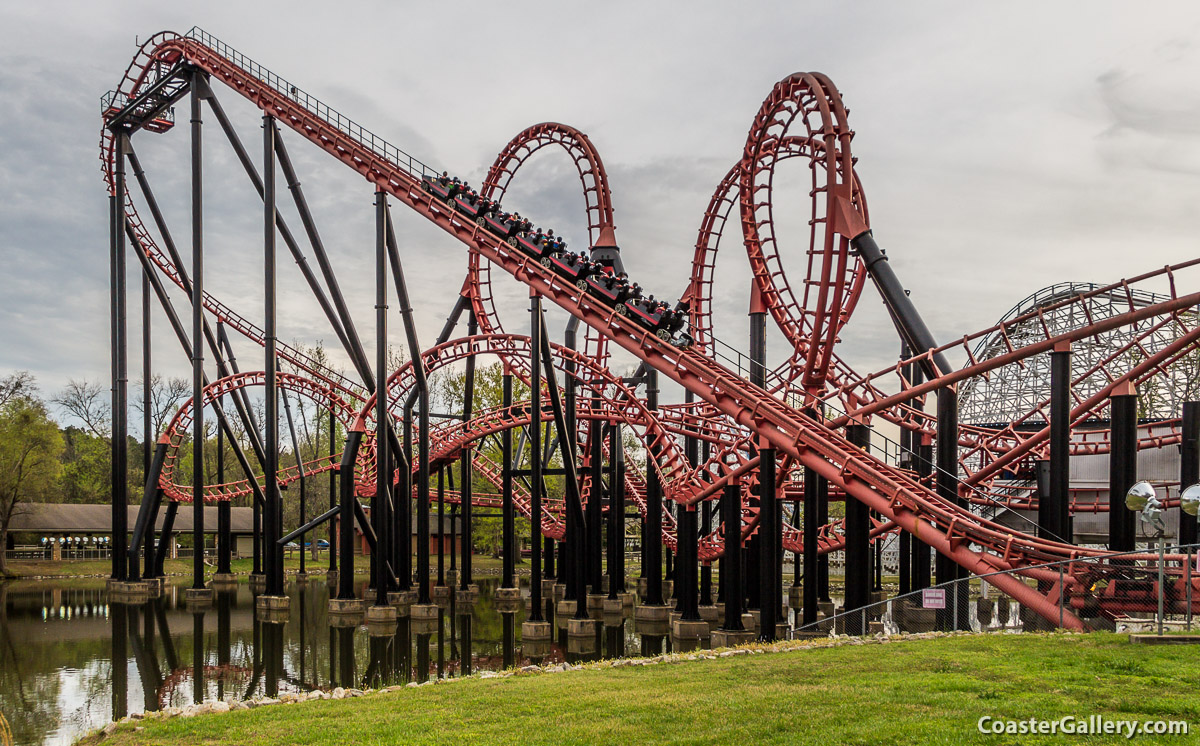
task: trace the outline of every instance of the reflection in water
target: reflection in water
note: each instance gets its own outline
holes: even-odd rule
[[[527,614],[524,602],[500,608],[493,596],[497,579],[481,579],[479,600],[467,607],[448,596],[435,619],[424,622],[403,618],[383,635],[372,636],[365,625],[340,626],[327,612],[330,590],[321,580],[290,584],[290,613],[279,623],[255,619],[255,598],[247,584],[216,592],[211,606],[193,611],[184,606],[182,587],[168,587],[161,598],[135,605],[109,603],[100,580],[94,588],[56,587],[48,582],[0,585],[0,709],[12,724],[17,745],[71,743],[78,735],[127,714],[218,700],[230,701],[323,689],[381,687],[527,665],[669,653],[669,636],[642,634],[628,616],[602,620],[592,635],[576,639],[555,623],[553,599],[547,599],[545,617],[558,631],[557,640],[532,647],[522,646],[518,631]]]

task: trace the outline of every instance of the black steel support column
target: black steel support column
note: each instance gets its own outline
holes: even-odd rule
[[[847,495],[845,502],[845,609],[849,611],[869,606],[872,573],[871,568],[870,537],[870,512],[867,505]],[[870,439],[870,428],[861,422],[846,426],[846,436],[851,444],[869,451]],[[859,614],[847,619],[847,634],[866,634],[865,615]]]
[[[936,484],[938,496],[960,507],[966,507],[966,500],[958,494],[958,398],[955,386],[947,386],[937,390],[937,465]],[[953,622],[953,629],[969,629],[969,582],[956,583],[951,592],[958,599],[949,605],[958,612]],[[937,556],[939,583],[965,579],[970,573],[940,552]]]
[[[142,330],[142,387],[143,475],[147,477],[151,474],[153,452],[155,448],[155,437],[152,420],[152,352],[151,289],[149,277],[144,270],[141,274]],[[152,508],[148,517],[144,554],[145,578],[153,578],[154,540],[154,531],[161,498],[157,494],[151,504]],[[223,465],[221,444],[222,432],[218,427],[218,466]],[[139,565],[136,551],[129,559],[131,570]],[[150,491],[157,492],[157,482]]]
[[[742,622],[743,598],[741,579],[742,575],[741,560],[742,554],[740,550],[742,522],[741,485],[735,481],[731,481],[725,486],[720,508],[724,528],[725,566],[721,581],[725,602],[725,616],[722,628],[727,631],[738,631],[744,629]]]
[[[677,602],[676,609],[681,615],[681,621],[697,621],[701,619],[698,608],[698,582],[697,578],[698,538],[698,514],[696,506],[681,507],[677,512],[677,550],[676,579],[677,589],[676,594]]]
[[[436,586],[445,586],[445,475],[445,466],[438,468],[437,479],[437,495],[438,537],[437,574]],[[451,535],[451,541],[455,540],[452,526]]]
[[[1110,465],[1109,550],[1121,552],[1135,550],[1136,529],[1134,512],[1125,508],[1125,495],[1137,479],[1137,394],[1131,383],[1123,382],[1114,389],[1110,398],[1111,425],[1110,438]]]
[[[900,529],[898,541],[898,575],[900,595],[905,595],[913,590],[912,579],[913,554],[912,549],[912,536],[908,531]],[[900,428],[900,466],[911,471],[916,468],[915,443],[918,436],[907,428]],[[917,369],[916,365],[910,363],[902,367],[900,371],[904,382],[909,386],[913,385],[913,376]],[[907,344],[901,342],[900,361],[907,360],[911,355]],[[903,402],[903,406],[915,406],[914,399]]]
[[[299,525],[304,526],[307,522],[307,512],[306,497],[307,475],[290,405],[290,398],[285,390],[282,397],[288,428],[297,470],[300,494],[300,504]],[[299,565],[299,572],[305,574],[304,534],[300,538]],[[301,417],[303,417],[303,409],[301,403]],[[282,534],[283,527],[281,521],[280,528]],[[281,538],[279,542],[286,544]]]
[[[389,211],[386,238],[399,307],[415,381],[415,391],[407,398],[404,410],[406,419],[404,457],[397,493],[391,503],[398,519],[390,523],[394,530],[393,554],[400,591],[409,591],[413,574],[411,541],[412,531],[412,455],[409,447],[411,439],[411,407],[416,395],[418,433],[416,490],[418,534],[418,604],[429,604],[431,599],[429,588],[429,453],[429,395],[427,378],[398,244]],[[468,414],[470,405],[473,382],[474,356],[468,359]],[[448,319],[443,335],[448,335],[453,326]],[[468,333],[475,334],[473,314]],[[469,450],[464,452],[464,458],[469,462]],[[450,318],[457,322],[456,312]]]
[[[609,498],[610,522],[609,526],[611,553],[608,571],[610,588],[609,597],[615,599],[617,594],[625,592],[625,513],[626,509],[625,498],[624,455],[620,423],[615,423],[610,426],[610,468],[609,475],[610,487]]]
[[[700,570],[699,606],[712,606],[714,602],[712,591],[712,561],[704,561]],[[712,531],[712,500],[705,500],[701,507],[701,519],[700,536],[709,537]]]
[[[273,117],[263,116],[264,240],[264,371],[265,375],[264,412],[264,493],[265,499],[263,548],[265,563],[265,594],[269,596],[283,596],[283,552],[277,541],[282,534],[282,502],[278,479],[279,438],[277,333],[276,260],[275,140],[277,132]]]
[[[123,130],[116,134],[114,178],[114,195],[110,200],[111,219],[110,232],[111,393],[112,428],[111,449],[111,515],[112,579],[122,581],[128,580],[128,490],[127,383],[128,379],[126,297],[127,293],[125,213],[124,208],[126,203],[125,156],[128,136]]]
[[[341,461],[339,467],[340,508],[337,520],[339,529],[337,545],[339,556],[339,567],[337,599],[354,599],[354,518],[356,497],[355,492],[354,470],[357,454],[364,434],[359,431],[349,431],[347,435]]]
[[[816,581],[818,597],[818,601],[822,603],[833,603],[830,593],[829,570],[829,554],[819,554],[817,560],[817,572]],[[828,480],[819,474],[815,475],[817,512],[816,525],[820,527],[829,523]]]
[[[602,553],[604,545],[602,539],[602,505],[605,495],[605,487],[603,477],[603,434],[600,422],[593,420],[589,426],[591,488],[586,506],[584,547],[587,584],[591,588],[584,593],[597,594],[602,593]],[[593,397],[593,410],[598,403]]]
[[[642,540],[645,550],[643,566],[645,573],[647,589],[646,598],[642,600],[645,605],[663,605],[662,576],[663,549],[662,544],[662,493],[658,472],[652,460],[657,458],[651,446],[647,449],[646,484],[646,518],[644,525]],[[646,371],[646,406],[653,412],[658,410],[658,382],[657,371],[651,369]]]
[[[775,626],[783,620],[781,600],[782,577],[781,516],[781,503],[777,496],[776,453],[775,449],[760,446],[759,487],[760,522],[759,527],[759,605],[760,611],[759,640],[770,641],[775,640]]]
[[[335,548],[337,545],[336,522],[331,521],[329,525],[329,572],[336,572],[338,568],[337,557],[338,553]],[[336,445],[336,432],[337,424],[332,396],[329,405],[330,407],[328,425],[329,451],[332,459],[338,452]],[[329,482],[328,507],[331,511],[337,505],[337,481],[338,469],[331,469],[329,473]]]
[[[506,427],[501,434],[501,485],[503,518],[502,519],[502,538],[503,542],[502,553],[503,569],[501,586],[505,588],[515,588],[516,541],[515,536],[515,516],[513,498],[513,486],[512,465],[513,453],[512,430]],[[506,365],[502,378],[502,407],[509,410],[513,403],[513,377]]]
[[[531,460],[530,466],[531,514],[531,580],[530,591],[531,605],[528,621],[543,621],[542,606],[542,572],[541,555],[542,547],[541,536],[543,480],[542,476],[541,427],[541,346],[539,342],[543,332],[542,328],[543,322],[540,296],[531,292],[530,321],[531,359],[531,394],[530,405],[531,417],[530,438]]]
[[[912,591],[921,590],[932,586],[932,560],[930,547],[915,537],[913,541],[913,564]],[[931,436],[922,434],[920,443],[917,447],[917,455],[916,468],[918,477],[926,486],[933,473],[933,448]]]
[[[1057,344],[1050,354],[1051,371],[1049,491],[1046,500],[1040,500],[1038,512],[1039,535],[1058,541],[1069,543],[1073,541],[1070,531],[1069,463],[1071,430],[1070,423],[1071,346],[1069,342]]]
[[[463,541],[461,546],[462,558],[461,562],[460,587],[464,590],[468,589],[472,582],[472,528],[473,460],[471,447],[467,446],[462,450],[461,469],[461,508]],[[475,355],[467,356],[465,365],[463,422],[469,421],[473,414],[473,403],[475,380]],[[468,315],[468,334],[474,336],[477,331],[477,323],[473,309]]]
[[[376,536],[376,544],[371,553],[372,583],[375,589],[375,606],[387,606],[388,581],[386,569],[387,549],[387,505],[390,491],[391,471],[387,433],[387,423],[390,417],[388,410],[387,351],[387,235],[388,209],[386,193],[381,190],[375,194],[376,220],[376,331],[375,436],[377,465],[376,474],[376,492],[372,502],[371,524]]]
[[[1184,490],[1200,481],[1200,402],[1191,401],[1183,403],[1182,412],[1180,458],[1180,491]],[[1178,543],[1183,546],[1197,543],[1197,518],[1179,510],[1179,532]]]
[[[204,536],[203,497],[204,487],[204,438],[203,394],[204,382],[202,334],[204,329],[203,303],[204,291],[203,255],[202,146],[201,92],[203,87],[201,72],[193,75],[190,97],[191,120],[191,203],[192,253],[192,330],[193,472],[193,589],[204,589],[204,569],[203,558]],[[123,410],[115,420],[125,418]]]
[[[164,565],[169,546],[173,536],[173,524],[178,511],[179,501],[170,500],[165,511],[163,526],[159,536],[159,543],[155,554],[154,571],[147,577],[164,577]]]
[[[804,508],[803,519],[803,564],[804,572],[802,618],[801,625],[808,625],[817,622],[818,604],[818,540],[820,526],[817,519],[818,511],[818,474],[812,469],[805,467],[803,473]]]

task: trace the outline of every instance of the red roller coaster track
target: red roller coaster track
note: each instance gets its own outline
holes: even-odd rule
[[[1080,326],[1072,331],[1009,344],[1005,355],[975,360],[970,343],[1029,321],[1034,311],[868,376],[857,375],[834,351],[864,287],[865,270],[850,244],[869,228],[864,190],[855,173],[847,111],[833,82],[819,73],[798,73],[778,82],[754,118],[741,159],[718,186],[700,228],[688,291],[695,344],[682,348],[665,341],[514,248],[422,188],[422,178],[438,173],[200,30],[182,36],[164,31],[142,46],[118,87],[116,102],[132,103],[180,64],[194,65],[466,246],[468,258],[465,290],[482,333],[431,347],[421,355],[426,371],[477,355],[499,356],[525,380],[530,339],[504,333],[491,297],[494,266],[587,325],[589,338],[583,353],[555,345],[551,354],[561,374],[574,375],[598,395],[578,410],[580,420],[631,424],[663,484],[665,495],[686,511],[719,494],[722,482],[753,473],[756,448],[773,447],[784,457],[778,483],[786,485],[792,471],[804,466],[823,476],[837,493],[865,504],[878,514],[871,535],[901,528],[973,573],[1013,570],[1062,559],[1103,559],[1105,553],[1014,531],[940,495],[910,472],[848,441],[842,427],[874,415],[930,436],[937,424],[911,399],[1047,351],[1059,342],[1080,340],[1120,326],[1137,330],[1132,341],[1087,375],[1103,375],[1109,383],[1073,405],[1073,422],[1096,416],[1116,385],[1154,377],[1195,347],[1200,328],[1184,328],[1174,343],[1123,369],[1118,362],[1159,324],[1187,325],[1180,312],[1200,304],[1200,293],[1176,294],[1175,276],[1198,262],[1165,268],[1110,287],[1160,279],[1170,280],[1169,300]],[[756,295],[793,349],[761,388],[749,382],[739,360],[732,365],[711,328],[714,255],[729,213],[736,203]],[[499,200],[526,158],[549,145],[561,146],[572,159],[582,181],[591,247],[616,247],[611,194],[599,154],[585,134],[565,125],[545,122],[523,131],[501,150],[481,191]],[[1003,428],[962,427],[959,438],[965,475],[959,493],[970,504],[1030,506],[1028,496],[997,495],[992,488],[1002,468],[1041,454],[1049,432],[1026,432],[1017,423]],[[339,422],[367,436],[374,432],[374,397],[361,385],[332,371],[300,350],[279,344],[279,357],[304,373],[279,376],[280,385],[332,410]],[[811,175],[805,275],[798,293],[787,279],[771,193],[778,163],[795,157],[806,159]],[[605,365],[608,343],[618,345],[699,399],[687,405],[653,409]],[[496,432],[530,425],[527,408],[479,411],[469,420],[433,429],[431,462],[454,459],[465,445]],[[134,245],[169,280],[190,294],[190,284],[160,223],[163,249],[130,203],[125,211]],[[908,363],[965,350],[968,365],[889,395],[883,386]],[[191,500],[190,489],[174,483],[175,455],[190,421],[190,404],[180,411],[160,438],[171,450],[160,482],[170,499]],[[1000,575],[992,584],[1046,616],[1058,619],[1057,588],[1038,591],[1014,576]],[[234,310],[206,293],[200,301],[211,316],[260,345],[265,333]],[[416,382],[411,363],[391,373],[387,409],[397,413]],[[374,493],[374,441],[367,437],[354,474],[358,495]],[[262,382],[262,374],[246,373],[210,384],[205,401]],[[678,443],[680,435],[690,435],[712,445],[708,462],[690,465]],[[757,499],[748,495],[753,476],[745,481],[744,537],[757,529]],[[1067,582],[1084,587],[1107,566],[1094,560],[1072,572]],[[113,191],[114,143],[107,127],[101,142],[106,181]],[[248,495],[249,484],[210,485],[205,500]],[[843,546],[839,527],[830,524],[820,534],[821,552]],[[716,558],[724,550],[720,532],[702,542],[701,559]],[[544,517],[543,532],[561,537],[561,503]],[[633,474],[624,487],[642,511],[644,486]],[[784,547],[798,552],[803,546],[797,528],[783,526]],[[476,470],[495,482],[496,468],[475,452]],[[1105,438],[1078,443],[1076,452],[1104,452]],[[1143,436],[1145,448],[1171,442],[1174,433]],[[830,417],[816,420],[804,411],[822,404]],[[310,472],[335,466],[327,457],[307,465]],[[279,474],[283,482],[297,477],[292,466]],[[1082,626],[1068,611],[1067,625]],[[527,494],[517,498],[526,514]]]

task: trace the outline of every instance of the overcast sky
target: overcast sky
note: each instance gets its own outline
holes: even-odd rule
[[[750,121],[775,82],[795,71],[824,71],[842,91],[856,134],[853,144],[876,235],[938,338],[951,339],[989,326],[1014,304],[1041,287],[1060,281],[1107,282],[1196,256],[1200,176],[1200,10],[1196,3],[632,3],[277,3],[5,3],[0,18],[0,370],[30,369],[50,394],[71,378],[108,380],[108,205],[98,161],[99,99],[118,82],[140,40],[160,30],[201,27],[419,158],[478,183],[500,148],[524,126],[551,119],[588,132],[610,174],[620,243],[631,275],[659,296],[676,297],[684,287],[701,214],[715,185],[740,154]],[[206,128],[207,233],[211,291],[253,320],[261,316],[261,210],[215,126]],[[373,300],[371,187],[332,159],[285,133],[363,335],[370,338]],[[466,251],[424,221],[397,209],[398,227],[424,344],[433,339],[462,281]],[[582,196],[568,159],[540,153],[519,176],[507,204],[562,232],[574,248],[587,245]],[[188,247],[186,127],[164,135],[138,134],[134,141],[182,248]],[[886,366],[899,349],[873,290],[868,289],[840,348],[862,373]],[[739,235],[730,233],[718,264],[719,336],[744,348],[748,273]],[[280,334],[286,340],[336,342],[281,248]],[[788,215],[780,235],[798,282],[808,202],[796,164],[775,196],[776,212]],[[157,309],[154,317],[157,370],[179,375],[187,364]],[[233,91],[216,88],[252,151],[258,148],[260,116]],[[526,292],[512,280],[498,276],[502,315],[516,332],[525,329]],[[134,274],[129,309],[139,308]]]

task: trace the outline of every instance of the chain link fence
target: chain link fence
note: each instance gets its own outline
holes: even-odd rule
[[[795,636],[899,634],[938,631],[1041,631],[1063,628],[1102,631],[1161,633],[1192,631],[1193,615],[1200,611],[1200,544],[1170,547],[1157,552],[1138,551],[1096,558],[1076,559],[969,577],[945,583],[848,610],[830,603],[823,604],[815,623],[800,624],[801,613],[798,609]],[[1023,604],[997,589],[992,582],[1002,576],[1015,578],[1045,599],[1035,606]]]

